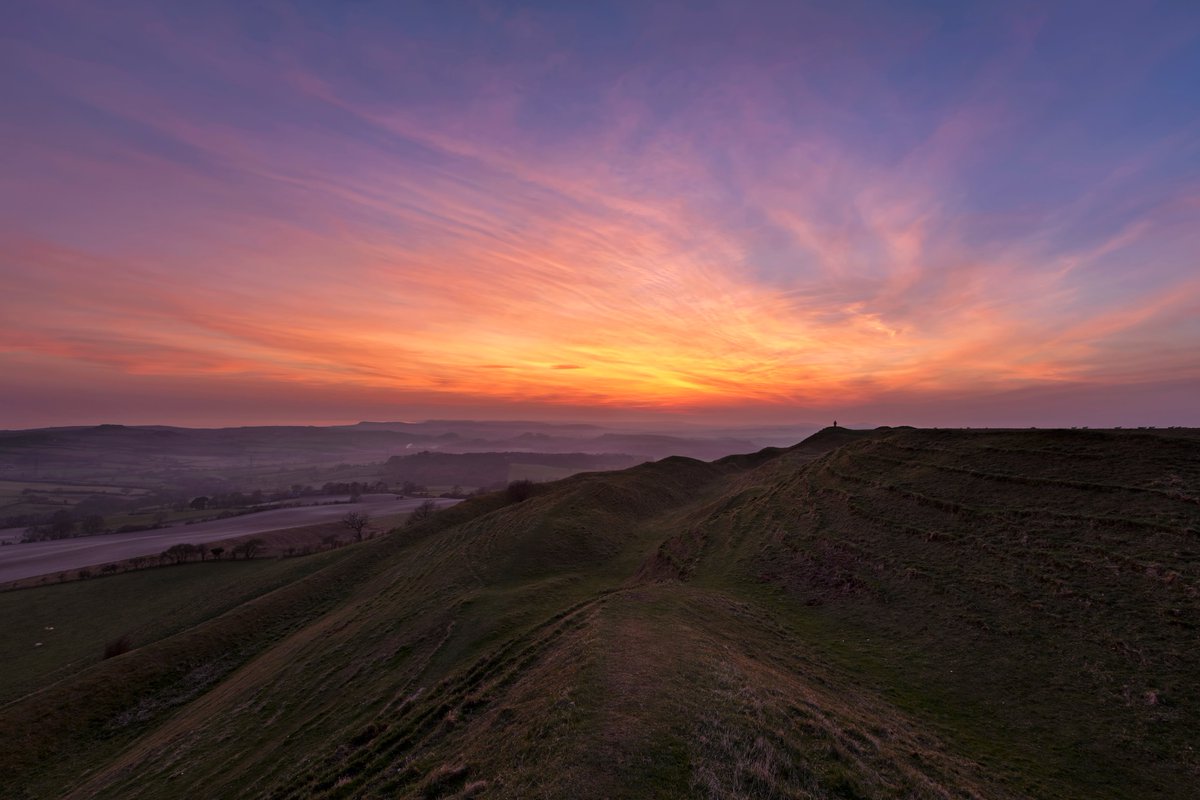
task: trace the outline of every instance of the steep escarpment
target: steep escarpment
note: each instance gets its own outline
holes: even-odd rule
[[[348,550],[324,568],[220,616],[57,681],[0,709],[4,795],[19,797],[997,797],[1185,797],[1197,779],[1197,613],[1200,607],[1200,441],[1187,432],[828,430],[797,446],[707,463],[677,458],[545,484],[521,503],[500,494],[468,501],[421,524]],[[173,691],[192,673],[163,654],[184,653],[222,667],[191,693]],[[88,699],[108,677],[127,680],[117,694]],[[29,735],[47,718],[56,720],[53,737]]]

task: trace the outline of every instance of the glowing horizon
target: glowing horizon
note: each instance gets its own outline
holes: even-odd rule
[[[978,8],[971,14],[927,4],[704,6],[701,11],[623,3],[572,10],[502,3],[456,12],[431,6],[296,4],[262,8],[29,3],[6,41],[3,197],[0,365],[7,393],[0,428],[101,421],[195,424],[443,416],[582,418],[673,413],[714,420],[861,418],[884,423],[1065,424],[1200,424],[1200,295],[1200,122],[1193,83],[1200,72],[1200,13],[1181,4]]]

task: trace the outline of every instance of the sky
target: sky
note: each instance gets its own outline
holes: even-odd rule
[[[1200,6],[1194,2],[428,2],[7,2],[0,55],[0,428],[109,422],[208,425],[442,418],[816,422],[937,425],[1200,425]]]

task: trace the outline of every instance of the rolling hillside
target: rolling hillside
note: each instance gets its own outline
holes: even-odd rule
[[[581,474],[542,487],[520,503],[501,493],[469,500],[412,528],[332,554],[280,582],[278,572],[238,605],[194,612],[184,629],[153,620],[157,608],[171,607],[171,587],[148,588],[140,631],[159,632],[126,654],[65,670],[48,663],[43,684],[0,707],[0,796],[20,798],[328,797],[1193,798],[1200,779],[1200,633],[1200,439],[1194,431],[974,431],[825,429],[796,446],[706,462],[674,457],[617,472]],[[58,601],[59,612],[95,613],[103,584],[121,576],[78,585]],[[17,613],[48,587],[0,596],[0,613]]]

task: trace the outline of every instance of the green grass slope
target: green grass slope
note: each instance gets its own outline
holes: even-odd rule
[[[4,664],[0,688],[0,704],[83,669],[100,660],[107,644],[126,636],[131,646],[142,646],[187,629],[275,589],[295,581],[341,555],[322,555],[318,557],[281,560],[252,560],[194,563],[124,573],[98,579],[38,587],[37,591],[13,591],[0,593],[0,664]]]
[[[321,797],[1101,798],[1190,797],[1200,777],[1196,623],[1200,602],[1200,443],[1190,432],[825,430],[800,445],[707,463],[676,457],[614,473],[582,474],[543,487],[519,504],[497,495],[469,500],[415,527],[345,550],[247,601],[214,612],[135,650],[69,673],[49,671],[37,691],[18,690],[0,713],[0,795],[22,798]]]

